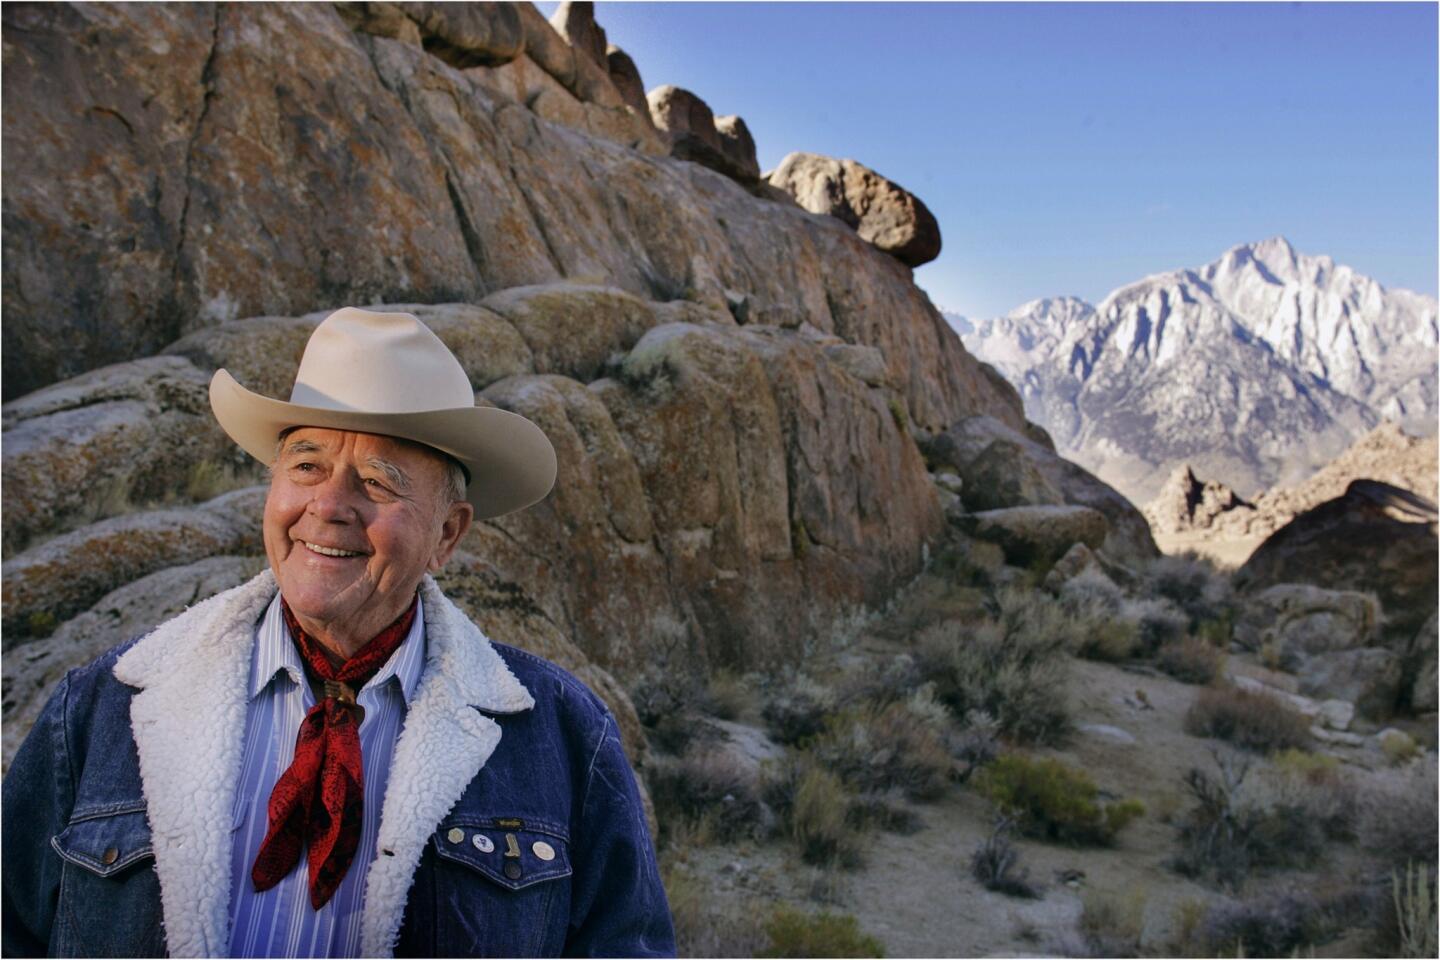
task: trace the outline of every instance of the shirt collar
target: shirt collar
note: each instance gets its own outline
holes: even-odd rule
[[[254,700],[272,681],[278,673],[284,672],[293,684],[299,686],[305,683],[304,669],[297,649],[287,629],[281,607],[281,595],[277,592],[257,627],[250,674],[249,699]],[[362,689],[379,686],[393,677],[398,679],[407,707],[418,685],[424,667],[424,605],[417,602],[416,616],[410,630],[398,648]]]

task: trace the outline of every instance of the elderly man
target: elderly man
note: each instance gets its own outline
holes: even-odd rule
[[[443,595],[433,579],[474,520],[524,508],[547,495],[555,479],[555,452],[539,427],[515,413],[475,406],[469,379],[448,349],[415,316],[344,308],[324,319],[308,342],[289,403],[252,394],[221,369],[211,382],[211,405],[222,428],[246,450],[273,466],[262,531],[270,569],[65,675],[14,761],[3,792],[3,948],[6,955],[343,956],[674,955],[673,929],[637,787],[608,708],[574,677],[546,660],[489,639]]]

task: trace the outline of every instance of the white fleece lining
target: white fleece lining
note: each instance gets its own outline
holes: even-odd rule
[[[156,628],[120,657],[112,671],[118,680],[142,690],[132,698],[131,716],[160,886],[167,948],[172,956],[226,956],[229,938],[231,812],[240,772],[248,677],[255,625],[277,589],[268,569],[245,584],[212,597]],[[535,703],[482,633],[440,590],[427,574],[420,589],[426,623],[426,667],[395,749],[379,830],[379,853],[369,872],[362,928],[362,956],[391,956],[407,898],[425,841],[499,743],[500,725],[476,712],[472,705],[499,713],[528,709]]]

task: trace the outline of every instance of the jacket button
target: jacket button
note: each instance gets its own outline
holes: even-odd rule
[[[447,838],[451,844],[458,844],[464,841],[465,835],[463,830],[459,828],[451,828],[447,834]]]
[[[513,880],[519,878],[522,873],[522,869],[518,861],[512,860],[508,860],[504,863],[503,870],[506,877]]]
[[[102,857],[103,864],[110,865],[117,861],[119,857],[119,850],[113,847],[106,850]]]

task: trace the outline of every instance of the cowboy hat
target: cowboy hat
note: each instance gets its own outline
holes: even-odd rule
[[[288,403],[245,390],[225,369],[216,370],[208,392],[214,416],[226,433],[247,452],[268,465],[273,460],[279,435],[289,427],[310,426],[386,435],[411,440],[447,454],[463,466],[468,476],[467,499],[474,507],[476,520],[495,517],[528,507],[548,495],[556,477],[556,453],[543,431],[528,418],[500,409],[477,406],[469,378],[455,356],[417,317],[404,313],[382,313],[346,307],[331,313],[317,326],[307,343]]]

